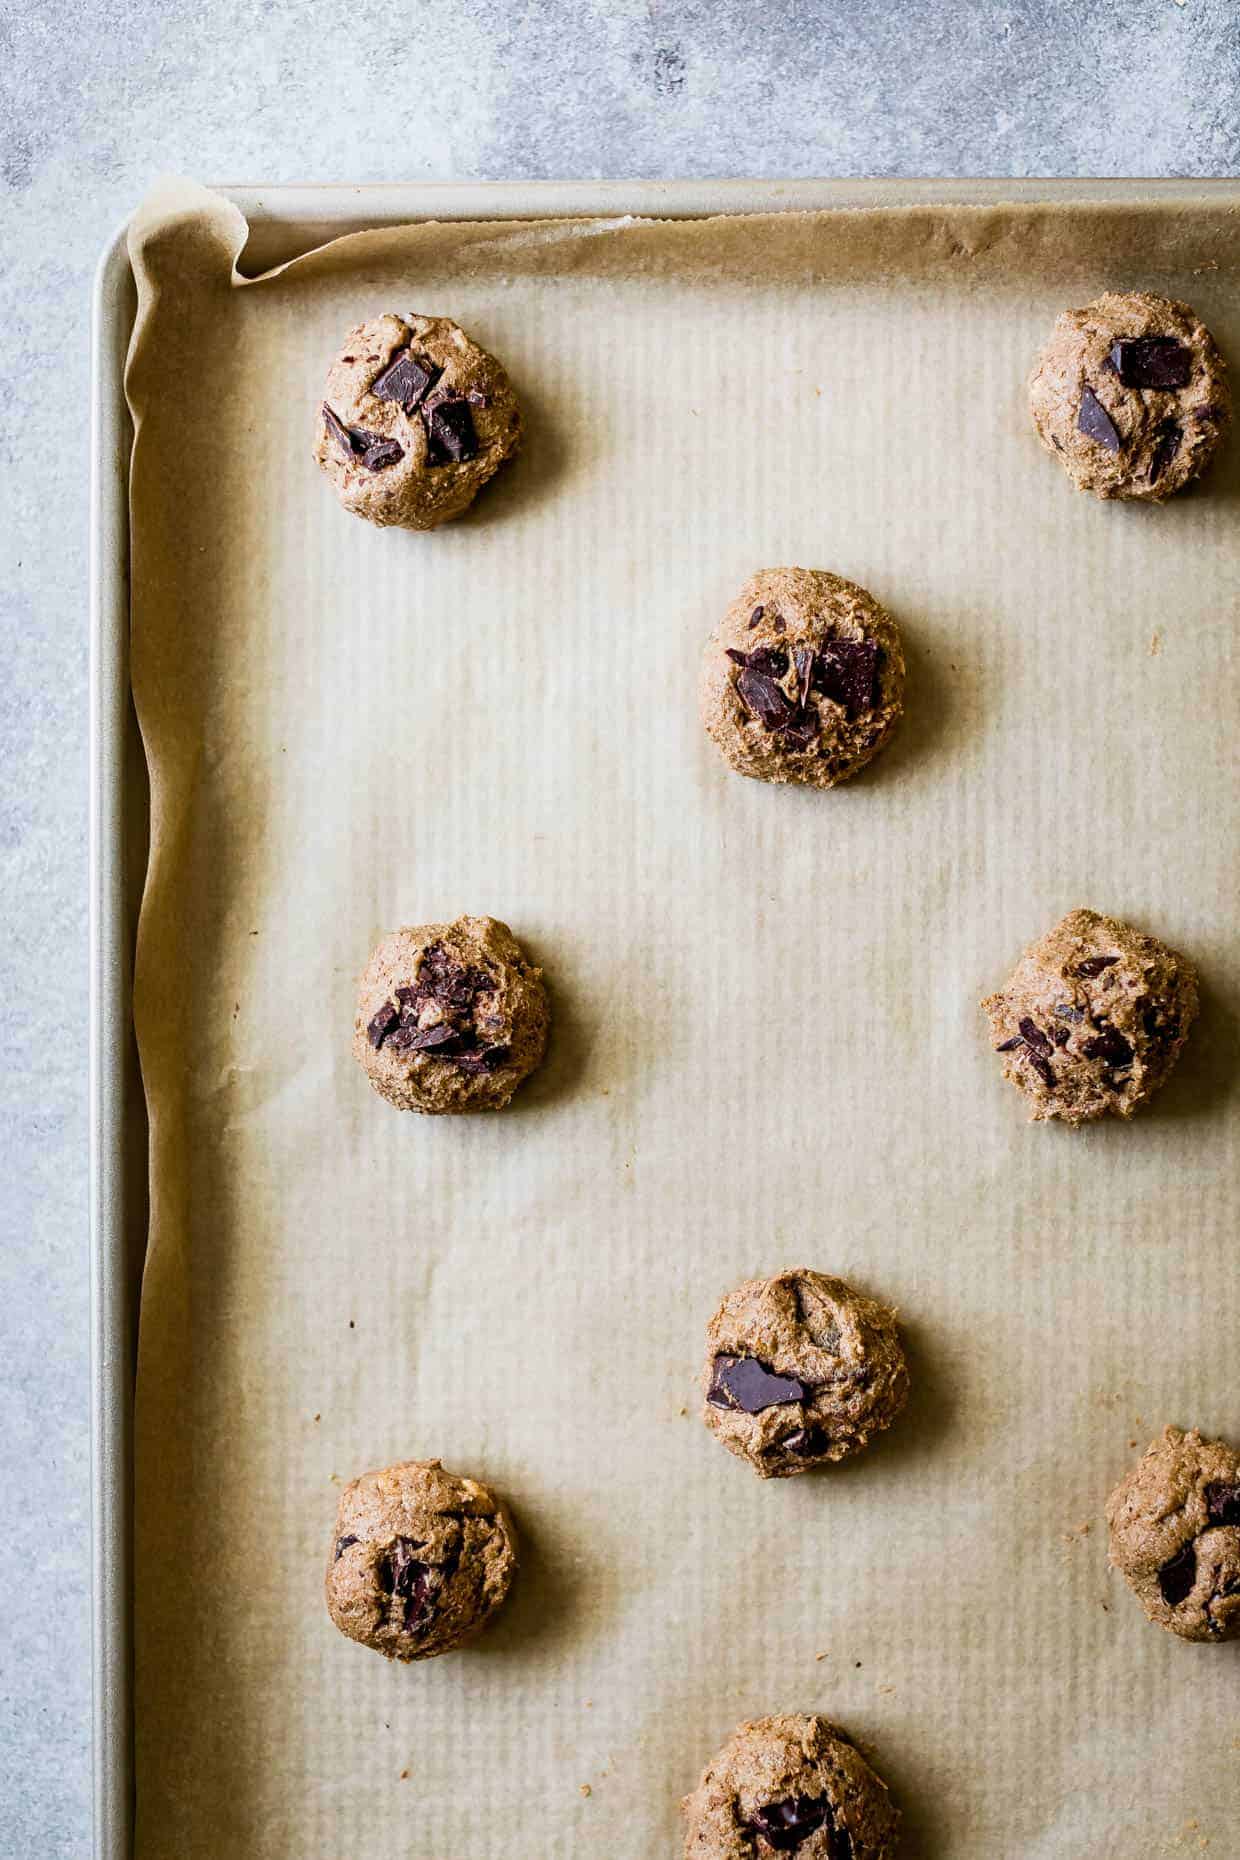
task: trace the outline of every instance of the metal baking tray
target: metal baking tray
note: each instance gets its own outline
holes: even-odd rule
[[[137,298],[122,226],[103,251],[96,276],[92,314],[91,651],[90,698],[91,792],[91,1160],[94,1846],[95,1860],[125,1860],[133,1851],[131,1544],[132,1479],[131,1448],[138,1293],[146,1238],[146,1123],[131,1016],[132,953],[145,866],[147,779],[128,687],[129,547],[128,475],[131,438],[123,375]],[[490,183],[220,188],[246,215],[251,232],[241,265],[256,273],[338,236],[371,227],[417,221],[639,216],[667,218],[803,210],[840,210],[918,205],[1144,200],[1168,206],[1200,201],[1231,181],[974,181],[693,181]]]

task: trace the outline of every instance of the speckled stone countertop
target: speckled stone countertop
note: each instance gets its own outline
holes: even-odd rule
[[[0,1545],[0,1855],[51,1860],[90,1852],[87,1111],[87,645],[88,305],[92,273],[105,240],[159,172],[261,182],[757,175],[1230,175],[1240,170],[1240,16],[1231,0],[622,0],[426,0],[398,15],[370,0],[138,0],[0,1],[0,166],[3,519],[0,523],[1,730],[0,835],[6,921],[0,956],[4,1168],[0,1173],[1,1486],[9,1509]]]

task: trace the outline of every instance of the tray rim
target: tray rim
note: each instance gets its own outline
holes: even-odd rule
[[[109,237],[98,260],[91,300],[91,431],[89,633],[90,1174],[93,1860],[131,1860],[134,1835],[131,1501],[136,1312],[127,1251],[126,1137],[136,1081],[132,1050],[130,922],[135,901],[127,887],[125,848],[129,802],[125,757],[135,729],[129,699],[129,459],[132,436],[125,393],[125,364],[136,303],[126,221]],[[924,178],[447,181],[365,184],[213,184],[243,212],[251,229],[244,256],[270,264],[345,233],[412,221],[579,217],[697,217],[791,211],[1080,202],[1167,205],[1210,202],[1240,210],[1240,178]]]

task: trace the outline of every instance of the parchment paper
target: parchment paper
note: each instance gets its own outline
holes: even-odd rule
[[[1022,384],[1058,308],[1134,283],[1190,297],[1240,363],[1240,226],[1227,206],[921,209],[717,221],[429,225],[343,239],[255,283],[233,270],[246,228],[226,201],[181,183],[161,190],[133,222],[141,311],[133,348],[134,686],[155,783],[135,1004],[152,1119],[153,1220],[142,1307],[137,1429],[138,1854],[141,1860],[544,1860],[583,1853],[649,1860],[679,1853],[678,1800],[738,1719],[779,1709],[826,1710],[858,1737],[906,1810],[910,1856],[1121,1856],[1234,1848],[1240,1737],[1237,1649],[1185,1646],[1153,1628],[1105,1564],[1104,1494],[1165,1420],[1240,1436],[1234,1249],[1237,1232],[1237,604],[1240,443],[1205,487],[1164,509],[1108,508],[1075,494],[1032,437]],[[778,791],[727,773],[695,717],[701,640],[749,572],[779,562],[834,568],[872,588],[904,626],[911,672],[906,726],[870,772],[831,795]],[[345,329],[386,306],[454,315],[509,365],[527,414],[527,447],[465,519],[430,537],[373,530],[340,511],[309,458],[323,372]],[[695,1386],[706,1316],[734,1281],[799,1262],[837,1272],[902,1309],[916,1382],[909,1414],[883,1443],[847,1468],[764,1487],[701,1428]],[[1031,1127],[990,1052],[977,1006],[1027,942],[1079,903],[1131,917],[1192,953],[1204,979],[1203,1015],[1173,1084],[1139,1123],[1077,1132]],[[419,1121],[386,1108],[348,1056],[355,974],[383,930],[470,910],[502,916],[547,967],[556,1015],[549,1063],[503,1116]],[[437,1455],[510,1495],[527,1551],[512,1604],[474,1650],[409,1670],[387,1665],[331,1628],[320,1594],[340,1481],[397,1457]]]

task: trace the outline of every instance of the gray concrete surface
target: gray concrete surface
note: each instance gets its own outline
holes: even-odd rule
[[[616,0],[604,6],[533,0],[431,0],[395,10],[374,0],[84,0],[0,0],[0,640],[0,835],[5,921],[0,953],[0,1070],[4,1167],[0,1175],[0,1485],[7,1511],[0,1556],[0,1856],[56,1860],[89,1852],[86,803],[88,290],[100,246],[156,174],[174,169],[207,180],[277,181],[703,175],[1228,175],[1240,170],[1240,12],[1228,0],[768,0]]]

